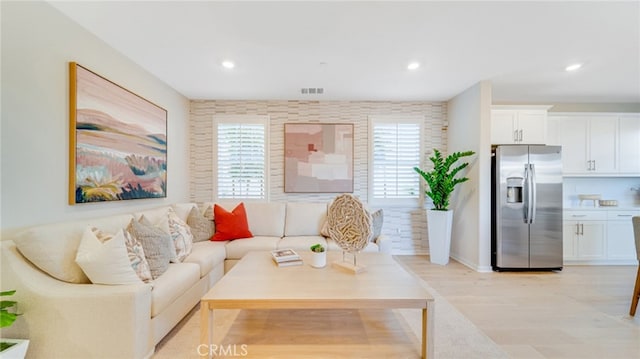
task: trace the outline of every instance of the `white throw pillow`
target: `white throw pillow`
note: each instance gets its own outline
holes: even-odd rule
[[[92,283],[113,285],[124,284],[139,284],[143,283],[132,267],[128,254],[125,242],[125,235],[123,229],[118,230],[115,235],[107,234],[98,230],[97,228],[88,226],[84,231],[76,256],[76,262],[82,269]]]
[[[191,253],[193,244],[193,235],[188,225],[180,218],[178,216],[172,208],[170,208],[168,214],[168,221],[170,232],[177,258],[181,262]]]

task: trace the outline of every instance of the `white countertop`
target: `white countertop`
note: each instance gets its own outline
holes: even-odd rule
[[[611,210],[619,211],[623,210],[636,211],[640,211],[640,206],[626,206],[607,206],[595,207],[591,206],[591,207],[587,206],[575,207],[563,207],[564,212],[565,211],[613,211]]]

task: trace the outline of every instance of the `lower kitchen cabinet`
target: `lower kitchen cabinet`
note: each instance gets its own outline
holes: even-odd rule
[[[563,218],[563,256],[565,264],[627,264],[632,265],[637,263],[631,218],[634,215],[640,215],[640,211],[602,210],[593,211],[583,210],[575,210],[573,211],[564,211]]]
[[[564,260],[576,260],[580,261],[589,260],[601,260],[606,258],[605,245],[605,221],[564,221],[563,228],[563,238]]]
[[[635,247],[633,228],[631,217],[635,215],[640,215],[640,211],[608,211],[607,232],[607,258],[614,260],[635,261],[637,257]]]

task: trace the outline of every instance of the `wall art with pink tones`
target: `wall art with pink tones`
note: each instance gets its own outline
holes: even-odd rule
[[[69,62],[70,77],[69,178],[69,204],[80,203],[166,197],[167,167],[167,111],[143,98],[74,62]]]
[[[285,175],[284,182],[285,192],[294,193],[338,193],[353,192],[353,176],[354,128],[353,124],[321,123],[286,123],[284,127],[285,135]]]

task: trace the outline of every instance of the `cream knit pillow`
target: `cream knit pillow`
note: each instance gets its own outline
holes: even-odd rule
[[[94,227],[87,227],[84,232],[76,255],[76,261],[92,283],[113,285],[122,284],[138,284],[143,283],[134,270],[131,264],[125,243],[126,239],[126,235],[121,228],[115,235],[108,234],[101,231]]]

